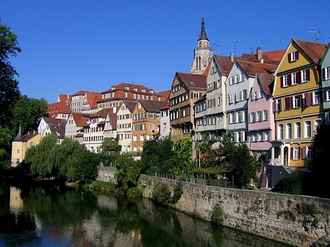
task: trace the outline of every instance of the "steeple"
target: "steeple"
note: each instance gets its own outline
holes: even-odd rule
[[[201,29],[201,30],[198,41],[201,40],[208,40],[205,29],[205,24],[204,19],[202,16]]]
[[[18,134],[17,135],[14,139],[14,141],[22,141],[23,139],[21,131],[21,126],[20,124]]]
[[[194,59],[193,64],[191,68],[191,73],[194,74],[203,74],[203,73],[207,67],[208,63],[210,62],[213,55],[212,49],[211,48],[209,44],[209,41],[206,34],[204,18],[202,16],[201,29],[201,33],[200,31],[199,37],[197,41],[197,47],[195,47],[194,52]]]

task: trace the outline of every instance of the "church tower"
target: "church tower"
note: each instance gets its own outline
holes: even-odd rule
[[[194,50],[194,58],[193,65],[191,68],[191,73],[194,74],[202,74],[211,60],[213,53],[211,48],[209,44],[209,41],[206,34],[204,18],[202,18],[201,26],[201,30],[198,41],[197,46]]]

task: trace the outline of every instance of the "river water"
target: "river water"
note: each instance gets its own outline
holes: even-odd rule
[[[109,194],[75,190],[55,185],[47,186],[37,186],[13,184],[4,182],[0,179],[0,246],[45,246],[49,247],[84,246],[134,247],[147,246],[153,247],[170,246],[211,247],[215,246],[234,247],[288,247],[286,245],[223,227],[215,226],[209,223],[176,211],[156,205],[148,199],[129,199]]]

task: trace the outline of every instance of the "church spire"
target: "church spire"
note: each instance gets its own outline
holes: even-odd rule
[[[205,24],[204,19],[202,16],[201,29],[201,30],[198,41],[201,40],[208,40],[205,29]]]
[[[23,139],[21,131],[21,125],[19,125],[19,128],[17,136],[14,138],[14,141],[22,141]]]

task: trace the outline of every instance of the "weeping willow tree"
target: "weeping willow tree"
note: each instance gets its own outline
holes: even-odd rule
[[[42,139],[39,145],[32,148],[27,151],[25,160],[30,166],[31,173],[44,177],[52,177],[61,178],[73,181],[89,182],[95,179],[97,175],[97,166],[99,163],[99,156],[96,154],[88,151],[85,146],[81,145],[78,141],[74,141],[68,138],[64,139],[61,144],[57,144],[57,137],[53,135],[48,135]]]

